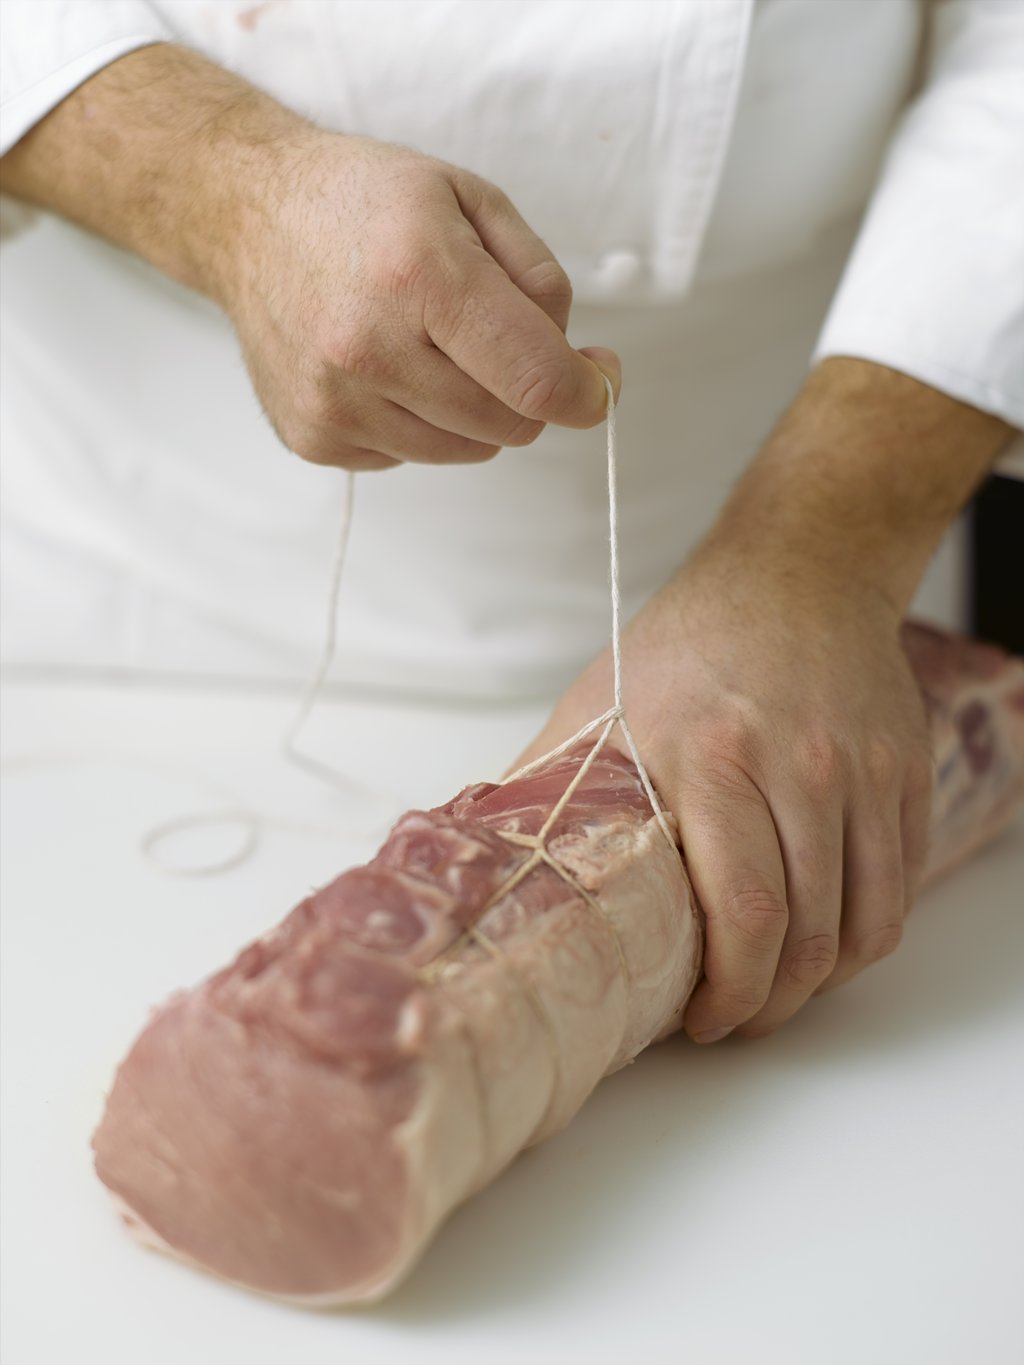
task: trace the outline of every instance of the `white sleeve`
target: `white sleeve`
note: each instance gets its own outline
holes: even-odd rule
[[[938,0],[932,10],[929,61],[925,85],[897,128],[861,231],[815,350],[815,360],[834,355],[854,356],[885,364],[1024,429],[1024,4],[1019,0]]]
[[[11,148],[28,130],[89,77],[119,57],[139,47],[169,38],[170,34],[151,6],[142,0],[3,0],[3,42],[0,46],[0,156]]]
[[[0,51],[0,156],[7,152],[43,117],[88,78],[119,57],[142,46],[168,39],[171,35],[146,0],[3,0]],[[4,194],[0,198],[0,236],[9,237],[32,221],[36,211]]]

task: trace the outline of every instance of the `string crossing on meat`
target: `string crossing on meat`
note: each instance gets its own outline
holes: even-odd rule
[[[549,751],[522,766],[505,779],[506,784],[526,776],[553,759],[562,755],[602,726],[599,737],[549,813],[537,834],[530,836],[511,831],[494,831],[508,843],[533,849],[531,856],[507,878],[482,907],[475,925],[470,927],[422,971],[428,978],[442,966],[445,958],[470,938],[481,939],[479,920],[542,862],[564,879],[611,927],[628,985],[629,977],[627,963],[617,932],[597,901],[551,853],[545,841],[579,785],[618,724],[621,729],[655,817],[674,854],[679,850],[627,721],[623,702],[618,534],[617,453],[614,393],[610,381],[605,377],[609,532],[609,565],[613,675],[613,705]]]

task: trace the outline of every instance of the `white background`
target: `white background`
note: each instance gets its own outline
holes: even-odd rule
[[[1020,825],[923,899],[901,951],[843,990],[810,1006],[771,1040],[698,1048],[675,1039],[602,1085],[569,1131],[519,1160],[497,1183],[452,1218],[407,1284],[381,1306],[354,1312],[308,1313],[250,1295],[137,1248],[123,1232],[91,1170],[88,1140],[113,1068],[154,1002],[219,965],[317,883],[374,849],[381,816],[445,798],[466,780],[497,775],[542,720],[540,709],[451,711],[333,701],[319,707],[310,731],[311,746],[390,792],[389,800],[327,798],[316,783],[279,765],[272,747],[293,706],[286,696],[230,691],[35,684],[9,686],[5,706],[3,1021],[3,1358],[6,1365],[269,1365],[280,1361],[500,1365],[508,1361],[802,1365],[1007,1363],[1020,1360],[1024,1120],[1020,1062],[1024,1051],[1024,830]],[[157,822],[209,805],[190,773],[225,782],[268,813],[365,827],[352,839],[268,827],[253,859],[229,876],[192,880],[161,875],[140,856],[139,838]],[[196,847],[166,845],[166,856],[195,856]]]

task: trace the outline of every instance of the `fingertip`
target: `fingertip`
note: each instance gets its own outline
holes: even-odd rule
[[[692,1042],[702,1045],[707,1045],[723,1038],[733,1031],[734,1025],[725,1025],[722,1021],[722,1011],[719,1009],[717,999],[708,982],[704,981],[695,990],[688,1003],[683,1020],[683,1027]]]
[[[718,1027],[690,1034],[691,1040],[700,1045],[708,1045],[721,1040],[730,1035],[734,1030],[730,1027]]]

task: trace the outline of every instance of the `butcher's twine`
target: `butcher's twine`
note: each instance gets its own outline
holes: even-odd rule
[[[600,727],[605,727],[594,748],[596,752],[602,748],[617,724],[621,730],[660,828],[675,852],[676,843],[627,721],[623,701],[621,631],[621,601],[619,573],[616,419],[616,407],[612,385],[605,377],[609,540],[609,575],[611,618],[611,642],[613,665],[613,705],[601,715],[584,725],[573,735],[552,749],[512,773],[504,781],[512,781],[527,775],[553,758],[565,753]]]
[[[252,809],[240,802],[220,811],[196,813],[170,819],[151,828],[139,842],[143,856],[161,872],[179,876],[210,876],[226,872],[244,864],[255,851],[264,828],[273,827],[294,831],[338,834],[337,828],[283,820]],[[325,635],[320,657],[299,701],[294,715],[279,740],[279,751],[284,760],[350,795],[357,784],[342,771],[300,749],[297,742],[323,688],[337,649],[339,599],[353,516],[355,474],[346,470],[344,477],[338,536],[329,582]],[[158,849],[168,838],[185,832],[232,824],[241,830],[241,839],[237,847],[222,859],[198,863],[170,862],[159,856]]]
[[[142,852],[159,870],[174,875],[201,876],[223,873],[243,864],[254,853],[264,826],[300,827],[240,805],[230,809],[173,818],[151,829],[141,841]],[[550,760],[565,753],[596,731],[601,731],[589,757],[587,767],[619,726],[660,828],[675,852],[676,842],[628,724],[623,699],[619,565],[616,429],[616,406],[611,382],[605,377],[608,498],[609,573],[613,675],[613,704],[605,712],[582,726],[576,733],[505,778],[506,783],[526,776]],[[339,599],[353,516],[355,473],[345,472],[339,532],[329,583],[326,630],[320,657],[279,745],[282,758],[316,777],[351,792],[354,784],[343,772],[301,750],[297,742],[327,679],[337,648]],[[184,831],[231,823],[239,824],[244,835],[237,849],[221,860],[199,864],[170,864],[158,856],[157,850],[166,838]]]

